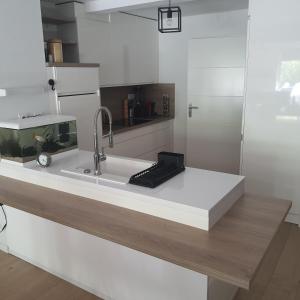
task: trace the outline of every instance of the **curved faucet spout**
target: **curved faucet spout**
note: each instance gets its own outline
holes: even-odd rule
[[[107,137],[109,138],[109,147],[112,148],[113,146],[113,142],[112,121],[112,115],[110,111],[107,107],[101,106],[100,106],[98,110],[96,112],[94,118],[94,168],[95,166],[94,174],[98,176],[99,175],[101,175],[101,161],[106,159],[106,157],[103,150],[103,146],[102,148],[102,152],[100,155],[99,150],[99,146],[98,127],[98,121],[100,113],[103,111],[107,114],[109,121],[109,133],[106,135],[102,136],[102,138]]]

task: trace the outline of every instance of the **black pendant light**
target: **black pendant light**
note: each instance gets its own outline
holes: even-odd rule
[[[171,0],[169,0],[169,6],[167,7],[162,7],[158,8],[158,28],[161,33],[170,33],[181,32],[182,26],[182,16],[180,7],[176,6],[171,6]]]

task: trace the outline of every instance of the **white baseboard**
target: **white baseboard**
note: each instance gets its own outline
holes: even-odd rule
[[[67,276],[61,274],[49,268],[44,266],[37,262],[27,257],[23,256],[23,255],[12,250],[11,252],[7,246],[8,253],[21,259],[51,274],[76,286],[92,294],[105,300],[111,300],[111,298],[106,295],[100,294],[97,291],[90,287],[86,285]]]
[[[9,249],[7,245],[2,243],[0,243],[0,250],[6,253],[9,253]]]
[[[299,225],[300,227],[300,215],[298,214],[293,213],[289,213],[287,216],[285,221],[288,222]]]

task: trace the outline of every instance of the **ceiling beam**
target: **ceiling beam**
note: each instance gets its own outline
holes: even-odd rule
[[[165,1],[159,0],[105,0],[92,0],[86,2],[86,11],[89,12],[109,13],[116,12],[122,10],[127,10],[144,8],[156,6],[167,5],[169,1],[163,0]],[[172,0],[172,3],[185,2],[189,2],[192,0]]]

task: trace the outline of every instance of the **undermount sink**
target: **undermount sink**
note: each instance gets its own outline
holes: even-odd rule
[[[94,165],[91,157],[91,160],[85,163],[82,163],[76,166],[60,170],[63,173],[69,174],[84,178],[94,178],[96,183],[100,183],[101,181],[122,184],[127,184],[131,176],[143,170],[148,168],[152,165],[151,162],[133,160],[129,158],[123,158],[111,156],[107,156],[106,160],[101,162],[101,175],[94,175]]]

